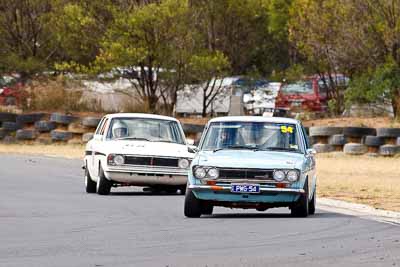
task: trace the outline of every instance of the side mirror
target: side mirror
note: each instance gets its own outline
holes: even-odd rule
[[[197,153],[199,150],[196,146],[192,145],[188,145],[188,152],[191,153]]]
[[[192,139],[188,138],[187,140],[186,138],[186,143],[191,146],[193,146],[195,142],[194,139]]]
[[[307,155],[315,155],[317,153],[315,149],[311,148],[310,148],[306,150]]]

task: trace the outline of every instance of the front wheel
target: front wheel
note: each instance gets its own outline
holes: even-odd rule
[[[110,194],[112,183],[105,177],[104,172],[100,166],[99,168],[99,177],[97,181],[96,188],[97,193],[100,195],[106,195]]]
[[[310,215],[314,215],[315,214],[316,206],[316,197],[317,199],[316,187],[314,190],[313,196],[309,204],[309,213]]]
[[[299,199],[295,205],[291,208],[291,215],[295,217],[307,217],[309,214],[309,196],[308,181],[306,180],[304,188],[305,193],[301,195]]]
[[[186,191],[184,207],[184,214],[186,217],[193,218],[198,218],[201,216],[203,209],[201,200],[197,199],[192,191],[193,190],[187,189]]]
[[[91,178],[88,170],[86,166],[85,171],[85,188],[87,193],[96,193],[96,182],[94,182]]]

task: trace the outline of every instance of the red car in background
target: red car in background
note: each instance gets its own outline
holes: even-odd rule
[[[304,80],[291,83],[284,83],[282,84],[276,99],[275,108],[275,114],[278,116],[290,116],[296,113],[309,112],[318,113],[322,113],[327,111],[327,103],[328,99],[326,87],[320,85],[318,78],[312,78],[310,79]]]
[[[3,75],[5,76],[0,76],[0,105],[7,106],[14,105],[18,105],[20,104],[23,93],[23,84],[19,77],[20,76],[12,75]]]

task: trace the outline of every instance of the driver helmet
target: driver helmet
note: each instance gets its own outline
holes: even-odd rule
[[[128,135],[128,129],[125,123],[122,122],[118,120],[117,121],[113,123],[112,130],[113,136],[114,138],[118,138],[127,137]]]

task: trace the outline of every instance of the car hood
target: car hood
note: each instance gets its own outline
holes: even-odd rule
[[[148,156],[177,157],[194,158],[194,153],[188,153],[188,147],[185,145],[173,143],[157,142],[142,141],[130,140],[117,140],[115,141],[106,141],[102,143],[102,148],[103,152],[107,154],[111,153],[120,154],[141,155]]]
[[[221,150],[216,152],[210,151],[202,151],[198,153],[193,163],[197,165],[211,166],[223,168],[256,168],[269,169],[290,168],[302,169],[305,158],[303,154],[290,152],[266,151],[236,150]]]

